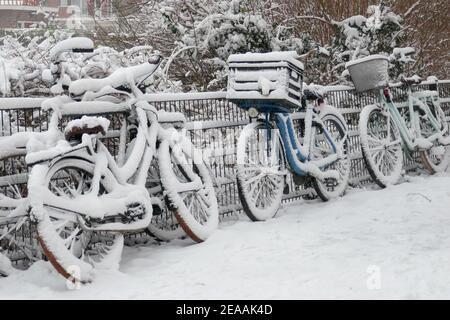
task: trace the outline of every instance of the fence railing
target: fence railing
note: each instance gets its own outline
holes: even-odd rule
[[[209,158],[212,170],[222,188],[217,194],[221,214],[226,215],[241,210],[236,181],[236,150],[237,140],[243,127],[249,120],[245,111],[226,99],[225,91],[204,93],[170,94],[152,94],[146,95],[148,101],[159,110],[183,112],[187,119],[187,128],[193,144],[202,150]],[[331,88],[326,94],[327,102],[341,110],[349,126],[349,148],[351,160],[351,169],[350,184],[356,186],[370,182],[369,175],[362,158],[358,129],[359,113],[365,105],[376,103],[376,96],[373,92],[356,93],[352,88]],[[10,98],[0,99],[0,145],[2,138],[17,132],[38,131],[47,130],[50,114],[39,107],[44,99]],[[0,192],[10,197],[25,197],[27,193],[26,185],[28,169],[24,161],[25,149],[10,153],[0,150],[0,155],[8,154],[0,160]],[[127,110],[119,109],[98,113],[94,110],[78,110],[74,107],[72,112],[66,112],[61,121],[61,129],[70,120],[88,112],[93,115],[102,115],[111,121],[110,129],[103,140],[113,155],[117,155],[121,146],[120,132],[127,115]],[[315,197],[313,189],[303,185],[297,185],[288,177],[289,194],[284,195],[284,202],[292,201],[305,196]],[[449,119],[450,113],[450,81],[439,81],[438,89],[444,111]],[[407,89],[395,85],[392,89],[395,102],[406,111]],[[412,158],[405,157],[405,169],[414,171],[418,166],[416,153]],[[296,127],[300,130],[303,113],[299,112],[293,115]],[[414,87],[414,90],[428,90],[428,84],[424,83]],[[29,229],[22,232],[28,233]]]

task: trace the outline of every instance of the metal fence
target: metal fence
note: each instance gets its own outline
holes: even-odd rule
[[[187,128],[194,145],[209,154],[210,163],[214,174],[221,187],[217,195],[220,208],[220,213],[224,216],[241,210],[236,183],[236,150],[237,140],[243,127],[249,120],[246,113],[231,102],[227,100],[225,92],[210,92],[210,93],[176,94],[147,94],[147,100],[159,110],[183,112],[188,120]],[[376,102],[376,96],[373,92],[357,93],[352,89],[339,87],[326,93],[328,103],[339,108],[346,120],[349,128],[349,143],[351,162],[351,185],[356,186],[370,182],[369,175],[362,158],[358,130],[359,114],[363,107]],[[0,131],[2,138],[17,132],[35,131],[37,132],[47,130],[50,114],[39,107],[43,99],[16,98],[18,99],[0,99]],[[0,159],[0,192],[12,198],[26,197],[27,193],[26,185],[28,169],[24,161],[25,149],[12,153],[1,153],[9,155]],[[124,110],[99,114],[92,109],[89,114],[106,116],[111,122],[110,130],[103,140],[113,155],[117,155],[120,148],[120,131],[128,115]],[[284,196],[284,202],[293,201],[305,196],[310,198],[315,196],[313,189],[303,185],[297,185],[288,177],[289,193]],[[447,116],[450,116],[450,81],[440,81],[438,86],[443,108]],[[407,92],[405,88],[394,86],[392,90],[395,102],[405,111]],[[414,171],[418,166],[417,153],[411,158],[405,156],[405,169]],[[62,129],[70,119],[80,117],[80,113],[75,112],[63,115],[60,125]],[[32,227],[24,225],[23,229],[16,232],[18,238],[32,232]],[[295,126],[301,125],[303,113],[299,112],[293,114]],[[427,90],[429,84],[425,83],[414,87],[414,90]],[[0,218],[0,230],[9,224],[2,223]],[[26,252],[21,255],[24,259],[31,254]]]

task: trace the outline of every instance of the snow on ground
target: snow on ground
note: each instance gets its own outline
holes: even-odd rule
[[[247,299],[356,298],[399,298],[403,299],[450,298],[450,175],[411,177],[408,182],[382,190],[352,190],[343,198],[327,203],[317,201],[301,202],[283,209],[275,219],[262,223],[253,223],[244,217],[221,224],[220,229],[205,243],[195,245],[186,239],[167,244],[125,248],[120,270],[98,273],[94,282],[77,290],[68,290],[63,279],[45,262],[38,262],[25,272],[17,272],[8,278],[0,279],[0,299],[31,298],[67,299],[81,298],[172,299]]]

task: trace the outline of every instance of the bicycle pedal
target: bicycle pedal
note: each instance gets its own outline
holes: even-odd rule
[[[309,193],[303,195],[302,198],[305,200],[315,200],[319,197],[317,195],[311,192],[307,192]]]
[[[285,184],[285,186],[283,190],[283,194],[286,195],[288,195],[290,192],[290,188],[288,184]]]

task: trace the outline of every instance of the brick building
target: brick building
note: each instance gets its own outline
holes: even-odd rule
[[[34,26],[38,23],[46,20],[50,15],[63,24],[74,20],[81,21],[86,24],[95,16],[96,19],[106,19],[112,15],[112,9],[111,0],[0,0],[0,29],[30,28]]]

